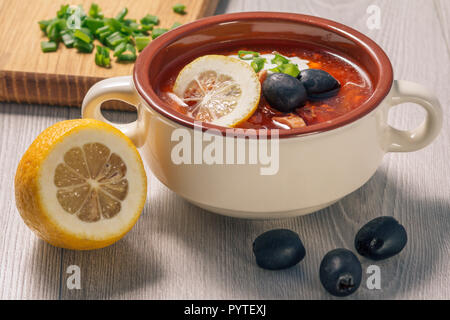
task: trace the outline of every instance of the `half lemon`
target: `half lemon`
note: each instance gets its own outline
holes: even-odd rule
[[[24,154],[16,171],[15,182],[16,205],[24,221],[39,237],[55,246],[72,249],[94,249],[104,247],[113,243],[121,238],[133,227],[141,213],[145,203],[147,190],[147,180],[142,161],[138,152],[130,139],[117,129],[103,122],[91,119],[80,119],[59,122],[43,131]]]

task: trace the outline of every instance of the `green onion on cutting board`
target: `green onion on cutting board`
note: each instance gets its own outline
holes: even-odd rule
[[[134,62],[137,57],[136,51],[141,52],[150,42],[169,30],[165,28],[154,28],[161,22],[157,16],[148,14],[139,20],[127,18],[128,9],[124,8],[114,17],[105,17],[98,4],[93,3],[86,14],[82,6],[62,5],[56,13],[56,17],[49,20],[43,20],[38,22],[40,28],[47,37],[47,41],[41,41],[41,49],[44,53],[58,51],[58,43],[62,42],[66,48],[75,48],[81,53],[91,53],[96,47],[95,60],[96,65],[105,68],[111,68],[110,50],[118,62]],[[178,4],[173,7],[173,12],[185,15],[186,5]],[[171,28],[172,29],[182,25],[176,21]],[[95,44],[96,40],[100,44]]]

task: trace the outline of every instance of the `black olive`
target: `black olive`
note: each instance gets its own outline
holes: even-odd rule
[[[319,271],[320,280],[325,289],[332,295],[341,297],[349,295],[355,292],[360,287],[362,276],[362,269],[361,264],[356,256],[350,250],[339,248],[341,249],[336,249],[329,252],[325,255],[320,265],[320,273]]]
[[[355,247],[359,254],[373,260],[382,260],[393,256],[399,253],[405,246],[407,242],[407,234],[405,228],[392,217],[384,216],[373,219],[362,227],[355,236]]]
[[[340,88],[340,83],[332,76],[327,72],[323,70],[317,69],[305,69],[300,72],[299,77],[300,81],[304,86],[307,92],[309,100],[321,100],[332,97],[337,94]]]
[[[296,108],[303,106],[307,99],[307,93],[304,86],[302,84],[298,79],[287,74],[281,73],[275,73],[268,75],[262,86],[263,94],[270,106],[282,112],[290,112]]]
[[[257,264],[262,268],[272,270],[276,270],[288,268],[293,266],[300,262],[305,257],[306,251],[297,233],[286,229],[275,229],[266,232],[258,236],[253,243],[253,252],[255,256]]]

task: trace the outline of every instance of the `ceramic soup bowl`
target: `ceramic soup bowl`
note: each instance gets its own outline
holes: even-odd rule
[[[328,206],[364,185],[375,173],[385,154],[389,152],[409,152],[421,149],[431,143],[439,133],[442,123],[442,109],[434,95],[421,85],[405,81],[394,81],[390,60],[378,45],[362,34],[342,24],[316,17],[286,13],[257,12],[229,14],[205,18],[177,28],[157,38],[140,54],[135,64],[133,75],[107,79],[99,82],[90,89],[83,102],[82,117],[94,118],[111,123],[102,116],[100,106],[106,100],[121,100],[135,106],[138,112],[138,120],[129,124],[112,124],[128,135],[140,150],[142,157],[155,176],[170,189],[188,201],[206,210],[235,217],[250,218],[272,218],[289,217],[307,214]],[[158,94],[157,89],[162,74],[174,63],[186,63],[205,52],[210,52],[224,44],[238,46],[255,41],[281,40],[293,43],[306,43],[329,48],[354,61],[368,73],[374,92],[357,108],[333,120],[297,129],[262,132],[244,132],[203,123],[196,123],[190,118],[176,111],[165,103]],[[420,126],[410,131],[399,130],[387,125],[388,110],[396,105],[407,102],[418,104],[426,110],[426,118]],[[213,141],[217,149],[214,154],[222,156],[212,161],[201,156]],[[187,147],[182,153],[178,148],[184,138]],[[256,149],[262,152],[251,160],[250,153]],[[270,162],[262,156],[263,151],[272,156]],[[237,159],[240,150],[244,150],[244,158]]]

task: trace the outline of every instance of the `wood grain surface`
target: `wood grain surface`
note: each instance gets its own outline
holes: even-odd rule
[[[149,173],[149,187],[148,200],[143,213],[137,224],[125,238],[108,248],[89,252],[79,252],[54,248],[37,239],[21,220],[15,205],[13,190],[14,172],[22,154],[37,135],[54,122],[81,116],[77,108],[0,103],[0,161],[1,165],[0,222],[0,299],[266,299],[335,299],[325,292],[319,283],[318,270],[321,259],[329,250],[339,247],[353,249],[354,235],[365,222],[382,215],[395,216],[408,230],[409,242],[400,255],[376,264],[381,268],[381,290],[368,290],[365,284],[368,275],[363,275],[363,284],[355,294],[345,299],[450,299],[450,161],[450,93],[447,86],[450,81],[449,21],[450,9],[449,0],[277,0],[230,0],[220,2],[216,13],[257,10],[298,12],[330,18],[353,27],[369,36],[382,46],[392,60],[396,78],[415,81],[429,87],[436,93],[444,109],[444,125],[442,133],[432,145],[418,152],[387,155],[375,175],[368,183],[333,206],[307,216],[283,220],[265,221],[240,220],[212,214],[188,204],[165,187]],[[266,230],[281,227],[298,232],[306,247],[306,258],[298,265],[290,269],[277,272],[262,270],[256,266],[251,249],[252,239]],[[413,128],[423,119],[424,113],[416,105],[407,104],[394,108],[390,115],[390,123],[400,128]],[[66,271],[71,264],[81,267],[81,290],[69,290],[66,285],[68,275]],[[381,29],[369,30],[366,24],[368,5],[378,5],[381,11]],[[109,111],[106,116],[116,121],[125,122],[134,120],[135,114]],[[363,269],[374,263],[362,258]]]
[[[0,20],[5,32],[0,33],[0,97],[0,101],[6,101],[30,103],[73,106],[80,106],[83,98],[88,89],[96,82],[105,78],[132,74],[133,63],[112,63],[112,68],[102,68],[96,65],[94,61],[95,53],[87,54],[78,53],[76,49],[67,49],[62,43],[56,52],[46,53],[41,52],[40,42],[47,39],[38,26],[38,21],[54,18],[61,5],[69,2],[65,0],[0,0]],[[147,14],[157,15],[160,19],[159,27],[170,28],[174,22],[186,23],[214,13],[218,0],[198,0],[187,3],[186,14],[182,15],[173,12],[172,8],[179,0],[113,0],[96,0],[106,17],[115,17],[117,13],[125,7],[129,10],[127,18],[141,19]],[[76,2],[83,5],[84,11],[88,11],[92,1],[85,0]],[[113,109],[123,109],[126,104],[110,103],[106,106]]]

